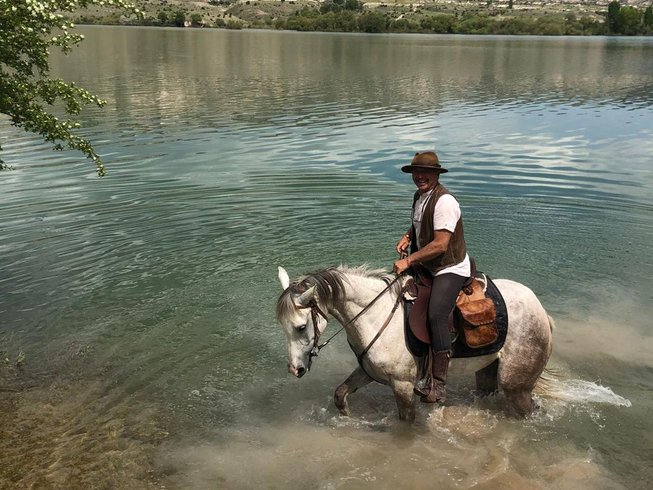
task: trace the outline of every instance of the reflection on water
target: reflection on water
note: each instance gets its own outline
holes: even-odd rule
[[[1,173],[4,209],[0,232],[0,355],[9,360],[0,365],[0,486],[150,488],[158,483],[174,488],[285,486],[296,488],[425,487],[435,481],[445,488],[465,486],[524,488],[635,488],[649,480],[653,443],[650,418],[651,336],[652,209],[651,194],[653,43],[644,39],[605,39],[317,34],[126,28],[85,28],[86,42],[71,58],[56,58],[56,71],[112,101],[105,110],[86,113],[86,131],[107,161],[109,176],[96,180],[92,167],[73,154],[53,154],[36,139],[0,124],[5,158],[16,170]],[[475,399],[471,380],[453,380],[450,406],[433,412],[421,406],[416,432],[398,427],[390,391],[377,385],[351,396],[352,420],[338,417],[330,399],[333,390],[357,363],[341,338],[320,357],[311,375],[297,381],[286,376],[284,339],[272,316],[279,288],[275,268],[282,264],[294,275],[342,262],[389,268],[395,239],[406,229],[412,186],[399,169],[415,150],[436,147],[450,172],[443,179],[462,201],[469,244],[483,271],[521,281],[534,289],[556,321],[553,367],[562,374],[552,395],[539,395],[540,412],[529,422],[505,419],[500,398]]]

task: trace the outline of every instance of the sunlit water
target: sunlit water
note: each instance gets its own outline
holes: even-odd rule
[[[347,35],[126,28],[84,28],[87,39],[69,58],[54,57],[55,71],[109,100],[107,108],[84,113],[85,134],[93,139],[108,166],[108,177],[98,180],[91,165],[74,153],[52,153],[46,145],[0,121],[3,157],[14,169],[0,173],[3,210],[0,226],[0,316],[1,385],[0,487],[73,488],[520,488],[645,488],[653,476],[652,374],[653,178],[653,41],[642,39]],[[469,247],[483,271],[530,285],[555,320],[553,367],[559,374],[537,398],[540,410],[526,422],[509,419],[502,413],[502,397],[475,398],[472,379],[452,380],[447,408],[420,406],[413,430],[400,427],[390,390],[377,384],[350,396],[352,418],[339,417],[331,401],[332,391],[357,365],[343,337],[323,351],[310,374],[297,381],[286,373],[285,340],[274,319],[274,305],[280,290],[275,267],[283,265],[294,275],[341,263],[390,269],[395,242],[407,226],[412,189],[409,177],[398,170],[416,150],[436,148],[449,172],[442,179],[462,203]]]

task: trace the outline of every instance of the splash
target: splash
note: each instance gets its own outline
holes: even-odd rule
[[[547,397],[556,399],[567,402],[585,404],[596,403],[627,407],[631,407],[632,403],[627,399],[617,394],[610,388],[597,383],[578,379],[561,380],[557,379],[546,379],[543,395]]]

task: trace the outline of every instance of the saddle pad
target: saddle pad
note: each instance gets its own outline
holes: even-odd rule
[[[464,340],[464,335],[459,335],[457,339],[452,345],[452,357],[457,358],[472,357],[491,354],[498,352],[503,346],[507,334],[508,326],[508,315],[504,300],[494,282],[486,275],[482,275],[478,272],[477,277],[483,277],[487,278],[487,289],[486,294],[493,301],[496,311],[496,322],[498,333],[497,341],[484,347],[471,348],[467,346]],[[404,309],[405,323],[405,337],[407,346],[413,355],[419,357],[423,356],[428,352],[429,344],[423,340],[415,336],[408,324],[408,317],[410,309],[410,303],[406,303]]]

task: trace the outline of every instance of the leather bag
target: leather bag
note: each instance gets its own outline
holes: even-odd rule
[[[457,312],[459,316],[459,323],[462,327],[464,334],[466,344],[471,348],[479,348],[487,346],[495,342],[499,337],[496,322],[496,309],[492,299],[485,297],[483,285],[478,279],[474,279],[471,285],[463,289],[459,295],[456,302]]]

